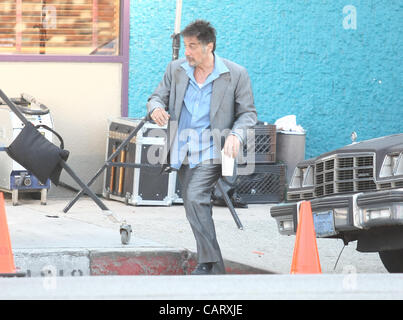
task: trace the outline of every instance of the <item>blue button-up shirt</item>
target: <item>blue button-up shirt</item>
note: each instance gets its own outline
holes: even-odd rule
[[[190,168],[194,167],[200,162],[211,159],[219,158],[221,156],[214,154],[213,139],[210,133],[210,106],[213,83],[221,74],[229,71],[219,56],[215,54],[214,69],[203,84],[198,84],[194,77],[194,68],[189,65],[187,61],[180,66],[186,71],[189,78],[189,83],[185,95],[178,125],[178,129],[170,152],[170,161],[173,168],[179,169],[182,164],[187,154]]]

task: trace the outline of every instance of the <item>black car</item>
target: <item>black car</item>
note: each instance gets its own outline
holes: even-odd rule
[[[403,272],[403,134],[397,134],[350,144],[341,148],[301,162],[296,167],[287,192],[287,202],[271,207],[271,216],[276,219],[280,234],[291,235],[295,234],[298,222],[299,205],[301,201],[311,201],[316,236],[326,238],[341,238],[346,244],[352,241],[357,241],[357,250],[361,252],[378,252],[384,265],[389,272]]]

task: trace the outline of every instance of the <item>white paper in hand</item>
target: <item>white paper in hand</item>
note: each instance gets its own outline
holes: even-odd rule
[[[234,170],[234,158],[225,155],[224,150],[221,151],[222,165],[222,176],[233,176]]]

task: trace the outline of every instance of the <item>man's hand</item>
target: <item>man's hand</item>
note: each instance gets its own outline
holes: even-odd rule
[[[241,145],[240,141],[238,137],[232,134],[231,134],[227,136],[224,146],[224,151],[225,155],[230,156],[228,157],[236,158],[239,152],[240,146]]]
[[[159,126],[163,126],[166,125],[170,117],[170,115],[162,108],[158,107],[153,111],[151,115],[151,119],[156,122]]]

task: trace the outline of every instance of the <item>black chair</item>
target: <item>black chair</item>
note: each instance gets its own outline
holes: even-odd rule
[[[121,222],[120,228],[121,240],[123,244],[128,244],[130,240],[130,236],[132,231],[131,226],[115,217],[106,206],[95,194],[74,172],[66,163],[69,156],[69,151],[65,150],[63,140],[60,135],[50,128],[43,125],[35,126],[25,118],[19,107],[14,104],[5,94],[0,88],[0,97],[10,108],[22,122],[24,124],[24,128],[8,147],[2,148],[0,151],[6,151],[10,157],[35,175],[41,183],[45,184],[48,178],[56,185],[59,185],[59,180],[63,168],[83,190],[113,222]],[[60,141],[60,147],[56,146],[44,137],[38,130],[39,127],[49,130],[57,136]]]

